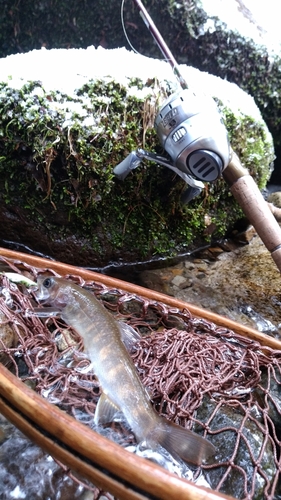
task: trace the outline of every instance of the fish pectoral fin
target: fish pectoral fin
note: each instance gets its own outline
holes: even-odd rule
[[[112,401],[105,393],[102,393],[99,399],[96,409],[94,418],[94,422],[96,425],[99,424],[103,424],[107,423],[112,422],[116,413],[120,411],[120,408],[114,403]]]
[[[28,309],[25,314],[26,317],[32,317],[32,316],[44,318],[52,317],[56,317],[60,316],[61,312],[61,310],[56,307],[35,307],[32,309]]]
[[[141,339],[141,335],[131,326],[122,321],[117,321],[118,326],[120,333],[120,337],[126,348],[129,352],[131,350],[135,343]]]

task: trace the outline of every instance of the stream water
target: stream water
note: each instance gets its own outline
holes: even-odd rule
[[[0,500],[16,499],[37,500],[68,500],[72,499],[89,500],[93,500],[93,494],[67,476],[56,462],[40,448],[34,444],[2,416],[0,414]]]
[[[173,296],[224,316],[278,338],[281,333],[281,281],[280,274],[270,254],[252,227],[247,232],[239,235],[235,240],[224,240],[208,248],[199,250],[191,255],[183,257],[176,264],[152,269],[140,269],[136,266],[128,269],[111,269],[109,275]],[[247,237],[249,241],[245,244]]]

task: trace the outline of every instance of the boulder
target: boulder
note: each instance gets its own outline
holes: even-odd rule
[[[186,64],[220,77],[238,85],[248,93],[253,96],[273,137],[275,147],[276,159],[271,181],[275,183],[281,182],[281,138],[280,134],[281,110],[281,39],[278,7],[275,0],[269,0],[266,5],[254,0],[195,0],[171,2],[163,0],[159,9],[159,2],[151,2],[147,7],[149,13],[178,63]],[[124,12],[126,33],[133,46],[143,54],[154,57],[158,57],[159,51],[151,36],[147,34],[147,28],[141,28],[142,19],[138,19],[136,8],[128,3]]]
[[[122,182],[113,175],[113,168],[137,147],[162,153],[153,125],[159,104],[171,93],[179,88],[169,65],[165,62],[139,55],[124,49],[107,50],[102,48],[83,49],[36,50],[25,54],[12,55],[0,61],[0,170],[2,187],[0,194],[0,225],[2,244],[17,243],[19,248],[30,248],[34,251],[66,262],[97,269],[115,261],[135,261],[174,255],[208,243],[211,237],[221,237],[242,214],[223,180],[207,184],[203,192],[188,205],[181,204],[181,195],[187,185],[166,168],[148,162],[137,168]],[[229,134],[232,146],[256,180],[260,188],[264,187],[270,175],[274,154],[272,137],[253,99],[237,86],[212,75],[183,65],[180,70],[196,94],[207,94],[216,100]],[[213,231],[207,230],[206,221]]]
[[[167,0],[151,0],[148,5],[144,0],[147,9],[178,62],[190,65],[238,84],[254,97],[273,136],[275,144],[276,160],[272,180],[281,182],[281,167],[280,109],[281,105],[280,94],[280,41],[279,14],[276,0],[268,0],[266,6],[254,0],[186,0],[173,1]],[[19,52],[25,52],[43,47],[50,48],[85,48],[91,45],[112,48],[124,46],[129,47],[127,39],[141,54],[159,58],[159,49],[148,32],[133,1],[125,0],[123,12],[123,27],[121,21],[121,1],[119,6],[115,0],[97,0],[83,7],[78,3],[71,0],[67,2],[56,0],[41,2],[33,0],[26,1],[3,9],[0,15],[0,57]]]
[[[266,5],[255,0],[153,0],[149,2],[142,0],[177,61],[210,73],[237,84],[253,96],[274,139],[276,158],[272,181],[281,183],[281,138],[280,134],[281,100],[280,27],[278,6],[275,0],[268,0]],[[81,5],[78,1],[48,0],[44,1],[27,0],[3,8],[0,14],[0,57],[19,52],[27,52],[33,49],[48,48],[85,48],[92,45],[96,47],[100,45],[107,48],[129,47],[127,38],[137,51],[144,55],[159,58],[161,54],[144,24],[133,1],[129,0],[124,1],[123,18],[123,27],[121,21],[121,4],[115,0],[98,0]],[[51,67],[50,74],[57,68]]]

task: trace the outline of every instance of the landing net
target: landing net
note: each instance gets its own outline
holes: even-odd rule
[[[167,418],[198,433],[212,442],[216,449],[216,455],[213,463],[205,464],[195,472],[194,476],[203,474],[211,488],[239,499],[270,499],[281,498],[280,485],[281,460],[280,456],[281,424],[281,352],[261,345],[204,319],[193,317],[187,309],[181,310],[116,289],[110,289],[102,284],[71,275],[69,279],[91,291],[117,319],[126,322],[142,334],[142,338],[133,348],[131,354],[143,383],[147,387],[156,411]],[[26,310],[38,305],[31,293],[27,291],[24,285],[14,285],[2,274],[0,301],[0,360],[18,377],[30,385],[41,395],[87,425],[91,425],[100,392],[98,383],[91,369],[90,362],[83,354],[83,342],[77,333],[56,318],[25,317]],[[38,269],[21,262],[11,262],[1,258],[1,269],[23,274],[35,281],[39,273],[58,274],[48,269]],[[133,434],[121,423],[112,423],[113,432],[120,434],[119,442],[123,447],[136,444]],[[87,487],[93,490],[96,498],[108,495],[87,483]],[[64,471],[74,477],[69,470]]]

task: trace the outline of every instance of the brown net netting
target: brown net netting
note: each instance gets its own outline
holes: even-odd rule
[[[281,465],[280,449],[281,433],[281,352],[271,349],[203,319],[192,317],[188,310],[180,310],[116,289],[109,289],[101,283],[85,281],[77,275],[67,277],[91,291],[117,319],[126,322],[141,333],[142,338],[134,347],[131,354],[144,385],[148,388],[154,406],[161,415],[206,437],[215,445],[216,453],[214,461],[197,469],[193,476],[202,474],[211,488],[239,499],[281,499],[280,477]],[[89,361],[83,354],[83,343],[77,333],[58,319],[53,317],[43,319],[24,315],[26,311],[37,305],[33,296],[24,286],[10,283],[6,276],[1,275],[0,321],[0,361],[26,383],[33,387],[42,396],[85,423],[91,425],[100,391]],[[36,281],[38,273],[46,272],[17,261],[12,263],[1,258],[3,270],[22,273]],[[111,428],[120,435],[119,442],[123,447],[135,443],[133,434],[121,423],[114,423]],[[100,490],[94,489],[97,499],[101,494]]]

